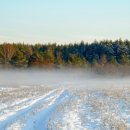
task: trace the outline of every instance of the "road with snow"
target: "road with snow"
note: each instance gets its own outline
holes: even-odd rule
[[[64,100],[68,98],[68,94],[66,89],[54,89],[44,94],[43,96],[39,95],[30,97],[26,99],[23,99],[23,97],[20,101],[10,104],[9,106],[3,105],[1,105],[0,112],[0,130],[22,130],[20,129],[29,130],[43,130],[47,129],[47,123],[51,114],[60,103]],[[8,94],[10,92],[9,90]],[[16,92],[18,91],[13,91]]]

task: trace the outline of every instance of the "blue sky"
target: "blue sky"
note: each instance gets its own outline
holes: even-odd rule
[[[0,0],[0,42],[19,42],[36,43],[40,42],[41,43],[55,42],[62,43],[77,42],[82,40],[90,42],[96,39],[98,40],[105,39],[116,39],[120,38],[125,39],[130,39],[130,0]]]

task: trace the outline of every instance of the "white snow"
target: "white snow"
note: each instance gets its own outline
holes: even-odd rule
[[[129,103],[130,96],[128,96],[129,91],[126,92],[128,93],[123,94],[123,90],[114,90],[110,91],[110,90],[101,91],[96,90],[92,91],[88,90],[76,90],[72,89],[70,93],[72,95],[69,100],[59,106],[55,112],[53,114],[48,124],[49,130],[60,130],[58,129],[65,130],[96,130],[100,129],[107,130],[117,130],[121,129],[123,130],[130,129],[130,101]]]
[[[70,88],[54,88],[56,89],[42,87],[42,86],[24,86],[16,88],[2,88],[0,92],[0,130],[96,130],[100,129],[107,130],[113,130],[111,129],[117,130],[121,129],[123,130],[130,129],[130,89],[119,89],[107,90],[91,90],[74,88],[68,87]]]
[[[62,89],[57,89],[53,90],[50,90],[52,91],[45,93],[42,97],[41,95],[37,95],[27,98],[22,98],[19,102],[19,99],[14,103],[6,105],[6,101],[5,104],[1,103],[0,106],[0,130],[6,130],[4,129],[11,130],[18,129],[18,130],[22,129],[27,130],[39,129],[37,130],[44,129],[46,126],[47,128],[47,121],[49,118],[49,116],[51,113],[55,108],[66,96],[67,95],[66,90]],[[46,121],[46,125],[45,123]]]

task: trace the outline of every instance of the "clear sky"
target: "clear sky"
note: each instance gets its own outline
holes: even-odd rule
[[[125,39],[130,39],[130,0],[0,0],[0,42],[19,42],[36,43],[41,42],[39,43],[55,42],[62,43],[77,42],[82,40],[87,41],[92,41],[96,39],[98,40],[105,39],[116,39],[120,38]]]

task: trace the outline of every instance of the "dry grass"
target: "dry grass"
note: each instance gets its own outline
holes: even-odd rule
[[[63,120],[67,116],[70,111],[76,112],[78,115],[80,119],[82,126],[83,124],[86,130],[87,128],[89,123],[95,122],[95,124],[98,123],[97,128],[97,129],[112,130],[126,130],[130,128],[130,124],[128,123],[127,116],[126,118],[122,116],[125,108],[130,115],[129,107],[130,107],[129,100],[130,102],[130,89],[124,89],[104,90],[92,90],[94,91],[88,90],[83,90],[71,89],[70,92],[71,98],[67,101],[59,106],[53,114],[49,121],[48,125],[48,129],[51,130],[51,129],[55,130],[64,129],[62,128],[67,128],[69,127],[65,126],[67,121]],[[123,105],[121,107],[120,103],[121,101]],[[76,127],[76,122],[75,125]]]

